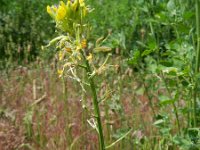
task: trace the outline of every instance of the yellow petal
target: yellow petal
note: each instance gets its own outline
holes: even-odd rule
[[[50,15],[52,13],[51,8],[48,4],[47,9],[47,11]]]
[[[57,21],[63,20],[66,15],[66,10],[65,3],[63,6],[63,3],[61,3],[57,11],[56,19],[59,20]]]
[[[57,7],[56,6],[52,6],[52,10],[53,10],[55,14],[57,10]]]
[[[47,13],[51,15],[50,16],[54,18],[56,14],[57,8],[54,6],[50,7],[48,4],[47,9]]]

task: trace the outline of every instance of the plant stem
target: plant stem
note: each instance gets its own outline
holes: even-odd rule
[[[83,52],[81,52],[84,60],[85,61],[87,76],[89,80],[90,87],[92,92],[93,97],[93,101],[94,111],[97,123],[98,129],[99,138],[100,146],[100,150],[105,150],[105,148],[104,139],[102,126],[100,114],[100,110],[99,108],[97,96],[96,89],[92,76],[90,79],[90,74],[92,73],[90,65]]]
[[[174,101],[172,105],[174,110],[174,111],[177,123],[178,131],[180,134],[180,124],[179,117],[177,109],[177,105],[176,107],[175,103]],[[172,94],[171,96],[171,92],[169,88],[165,78],[162,72],[161,75],[164,82],[166,88],[169,96],[171,100],[172,98],[173,100]]]
[[[198,74],[199,73],[200,59],[200,0],[196,0],[196,24],[197,40],[196,56],[196,63],[195,74]],[[193,115],[194,125],[192,126],[196,127],[196,111],[197,107],[196,109],[197,105],[197,91],[198,85],[197,80],[196,78],[194,93],[193,109]]]

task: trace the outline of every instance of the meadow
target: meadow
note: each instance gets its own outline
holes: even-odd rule
[[[1,0],[0,5],[0,150],[114,150],[200,150],[200,144],[200,63],[200,0],[101,0],[97,1],[89,0],[60,1],[54,0],[33,1],[25,0],[11,1]]]

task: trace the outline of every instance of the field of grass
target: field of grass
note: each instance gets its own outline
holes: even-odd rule
[[[90,119],[92,112],[92,102],[90,93],[83,93],[80,89],[78,84],[70,80],[59,78],[54,68],[34,65],[31,69],[26,67],[17,68],[16,70],[1,74],[1,138],[0,147],[5,147],[5,149],[12,149],[17,147],[21,147],[33,149],[92,149],[98,149],[97,138],[93,128],[87,123],[94,120]],[[140,140],[146,137],[156,138],[156,134],[152,135],[152,113],[149,108],[147,99],[143,93],[143,91],[139,91],[139,89],[142,85],[134,81],[135,79],[130,77],[131,73],[130,70],[125,70],[116,78],[109,77],[100,79],[98,89],[99,93],[99,97],[103,97],[104,93],[108,90],[113,91],[112,98],[111,95],[99,106],[102,108],[101,115],[103,119],[103,127],[106,140],[108,144],[115,140],[123,134],[131,129],[131,133],[126,138],[115,145],[113,149],[126,147],[128,149],[134,148],[135,143],[134,139],[140,142]],[[113,70],[113,76],[117,76],[119,70]],[[123,102],[119,100],[123,98]],[[133,91],[131,89],[138,89]]]
[[[57,72],[53,65],[34,64],[28,67],[20,67],[10,71],[2,72],[0,80],[0,90],[1,104],[0,115],[1,119],[0,128],[0,147],[6,150],[17,149],[36,149],[40,150],[51,149],[56,149],[60,150],[69,149],[75,150],[82,149],[93,150],[98,149],[98,137],[90,124],[94,122],[92,102],[90,92],[85,93],[80,90],[80,85],[72,80],[58,77]],[[154,112],[152,110],[149,103],[149,96],[146,90],[149,85],[142,83],[143,78],[136,72],[129,68],[125,70],[118,66],[114,68],[110,68],[110,72],[97,80],[98,84],[98,97],[103,97],[106,92],[108,96],[100,105],[103,129],[107,146],[129,132],[125,137],[109,149],[125,149],[136,150],[141,149],[145,150],[150,149],[179,149],[171,140],[167,132],[174,136],[178,131],[176,124],[175,117],[172,111],[173,107],[160,108],[158,100],[156,97],[152,99],[154,106]],[[162,127],[166,135],[163,137],[155,123],[154,113],[167,115],[166,116],[167,124]],[[184,116],[180,116],[181,128],[186,128],[188,123]],[[186,105],[184,101],[180,100],[176,107],[183,107]],[[115,58],[111,61],[115,64],[120,60]],[[161,89],[156,92],[167,92]],[[159,87],[161,83],[154,84]],[[156,95],[157,93],[150,94]]]

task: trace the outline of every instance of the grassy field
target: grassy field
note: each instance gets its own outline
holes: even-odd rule
[[[80,90],[80,85],[76,82],[72,80],[58,77],[57,72],[53,65],[34,64],[28,67],[20,67],[10,71],[2,72],[0,81],[1,107],[0,111],[1,121],[0,127],[1,139],[0,146],[6,150],[17,149],[36,149],[40,150],[51,149],[56,149],[60,150],[69,149],[84,149],[91,150],[98,149],[98,137],[95,132],[95,128],[90,127],[94,120],[93,113],[92,101],[90,92],[85,93]],[[175,135],[178,131],[173,113],[171,107],[159,108],[158,99],[153,97],[152,101],[154,104],[154,112],[151,109],[149,102],[148,94],[146,90],[149,85],[142,83],[143,78],[129,68],[124,70],[119,66],[110,69],[109,74],[101,76],[98,80],[98,97],[104,97],[106,92],[109,96],[100,104],[103,129],[107,146],[121,137],[129,131],[128,135],[114,145],[111,149],[128,149],[132,150],[143,149],[178,149],[175,145],[169,141],[164,142],[159,130],[154,123],[155,118],[153,113],[159,114],[171,113],[169,122],[171,127],[170,134]],[[181,116],[181,128],[186,128],[188,122]],[[176,107],[183,107],[186,102],[180,101]],[[112,61],[114,65],[120,60],[115,58]],[[165,90],[160,90],[156,92],[165,93]],[[154,84],[159,87],[161,83]],[[164,126],[162,127],[167,130]],[[153,78],[149,76],[148,78]]]

